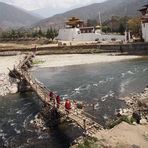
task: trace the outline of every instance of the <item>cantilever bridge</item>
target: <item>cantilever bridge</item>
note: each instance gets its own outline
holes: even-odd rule
[[[21,62],[16,66],[14,68],[11,72],[10,70],[10,76],[12,76],[19,79],[21,81],[25,81],[25,84],[29,85],[32,89],[39,97],[42,102],[47,105],[51,107],[54,107],[55,104],[54,103],[50,101],[50,95],[49,97],[50,90],[45,86],[38,81],[30,74],[28,70],[31,66],[33,59],[35,55],[33,54],[29,54],[25,56],[23,60],[19,61]],[[92,136],[99,130],[102,129],[102,126],[96,122],[91,119],[92,118],[87,117],[83,111],[80,111],[80,112],[73,109],[71,109],[68,115],[68,118],[75,122],[80,127],[88,134]],[[64,104],[64,102],[65,101],[61,102],[59,109],[58,107],[58,112],[59,112],[66,115]]]

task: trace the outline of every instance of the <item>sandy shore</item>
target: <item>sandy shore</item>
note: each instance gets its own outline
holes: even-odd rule
[[[0,57],[0,73],[5,73],[6,75],[9,71],[8,68],[11,69],[13,69],[14,65],[17,65],[18,64],[20,59],[21,59],[22,56],[18,55],[19,56],[12,56],[4,57]]]
[[[133,59],[140,58],[140,56],[118,56],[103,54],[66,54],[64,55],[52,55],[38,56],[37,55],[36,60],[40,60],[45,62],[41,64],[38,64],[40,68],[41,67],[59,67],[73,65],[87,64],[96,63],[112,62],[124,60],[129,60]]]
[[[96,63],[114,62],[118,61],[129,60],[141,58],[141,56],[127,55],[120,55],[120,56],[113,54],[57,54],[59,55],[55,54],[57,55],[49,55],[37,56],[36,55],[35,60],[44,61],[43,63],[37,65],[40,67],[59,67],[73,65],[89,64]],[[19,55],[15,56],[0,56],[0,74],[3,73],[7,74],[9,72],[8,68],[11,69],[13,69],[14,65],[17,65],[21,59],[22,59],[24,55]]]
[[[133,59],[140,58],[140,56],[116,56],[104,54],[66,54],[62,55],[50,55],[40,56],[36,56],[35,60],[41,60],[45,62],[41,64],[38,64],[39,67],[59,67],[73,65],[87,64],[96,63],[112,62],[124,60],[129,60]],[[17,65],[19,61],[22,57],[22,55],[20,55],[16,56],[0,57],[0,73],[7,73],[9,72],[8,68],[11,69],[13,69],[14,65]]]

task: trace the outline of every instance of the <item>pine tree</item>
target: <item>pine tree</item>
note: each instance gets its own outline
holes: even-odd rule
[[[125,30],[125,29],[122,23],[121,22],[119,28],[119,32],[122,36],[124,34]]]
[[[48,29],[46,33],[46,38],[50,39],[51,37],[50,30]]]

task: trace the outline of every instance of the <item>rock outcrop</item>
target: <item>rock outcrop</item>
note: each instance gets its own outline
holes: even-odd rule
[[[13,94],[19,91],[18,90],[17,80],[13,78],[10,78],[9,75],[5,74],[0,74],[0,96],[4,96],[8,94]]]

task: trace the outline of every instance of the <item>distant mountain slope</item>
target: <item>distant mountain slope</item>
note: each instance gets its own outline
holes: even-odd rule
[[[15,7],[11,5],[10,5],[0,2],[0,28],[4,29],[13,28],[21,27],[30,25],[35,23],[41,19],[30,14],[25,11]]]
[[[98,16],[99,12],[101,13],[101,17],[102,21],[103,21],[110,18],[112,16],[135,16],[139,14],[137,10],[142,6],[148,3],[148,0],[108,0],[102,3],[97,3],[93,4],[83,7],[71,10],[72,11],[68,11],[62,14],[59,14],[49,18],[43,20],[37,24],[36,25],[36,26],[40,26],[44,28],[48,28],[50,26],[59,27],[63,27],[64,25],[64,21],[68,18],[72,16],[74,16],[79,17],[79,18],[84,20],[91,19],[96,19],[100,18]]]
[[[57,8],[59,9],[51,7],[50,7],[45,7],[45,8],[29,11],[32,13],[36,15],[42,16],[43,18],[47,18],[53,16],[54,14],[58,14],[61,13],[66,12],[64,8],[63,9],[61,8]]]

